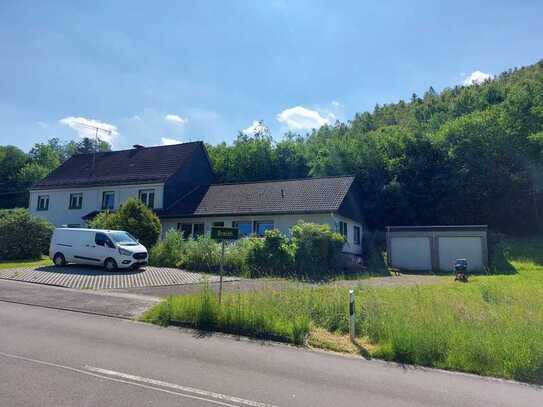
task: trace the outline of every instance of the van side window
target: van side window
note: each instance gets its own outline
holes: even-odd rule
[[[100,246],[104,246],[106,245],[107,237],[105,234],[101,233],[96,233],[95,238],[95,244]]]

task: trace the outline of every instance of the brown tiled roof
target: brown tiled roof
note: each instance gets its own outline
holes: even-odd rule
[[[214,185],[197,187],[161,213],[160,217],[212,216],[217,215],[231,215],[289,213],[333,212],[338,210],[351,186],[354,180],[353,176],[343,176],[339,177],[331,177],[302,179]]]
[[[33,189],[61,188],[79,186],[79,187],[135,183],[164,182],[169,176],[173,174],[189,159],[197,147],[202,146],[201,141],[174,145],[137,148],[119,151],[96,153],[95,168],[93,172],[93,154],[82,154],[73,156],[56,169],[44,179],[34,185]]]

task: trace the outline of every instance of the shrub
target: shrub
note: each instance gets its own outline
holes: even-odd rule
[[[256,240],[250,249],[247,253],[247,260],[251,273],[252,277],[267,275],[275,275],[284,276],[292,273],[293,269],[295,248],[290,240],[277,229],[265,231],[264,239]]]
[[[151,248],[149,256],[149,263],[154,266],[165,267],[178,267],[185,262],[184,261],[186,245],[181,236],[178,232],[172,229],[167,232],[163,240],[159,241]]]
[[[247,277],[251,277],[251,266],[248,261],[249,252],[253,250],[253,246],[260,243],[260,239],[257,238],[247,237],[231,243],[227,244],[225,248],[225,269],[229,272]]]
[[[201,271],[208,271],[209,273],[213,269],[219,266],[221,251],[220,245],[209,237],[205,236],[199,236],[197,239],[185,241],[186,246],[184,259],[182,265],[190,270]]]
[[[344,242],[343,237],[339,234],[331,231],[329,225],[323,225],[311,223],[300,222],[291,229],[295,246],[295,271],[298,276],[304,276],[312,278],[322,278],[337,267],[339,257],[341,253]]]
[[[115,212],[104,212],[98,215],[90,224],[91,228],[103,229],[124,230],[130,233],[134,236],[145,246],[149,248],[153,246],[158,240],[160,233],[160,222],[155,213],[139,200],[135,198],[130,198]]]
[[[12,260],[35,259],[39,258],[48,251],[51,237],[54,227],[46,220],[31,215],[27,209],[15,209],[17,210],[0,211],[0,260]]]

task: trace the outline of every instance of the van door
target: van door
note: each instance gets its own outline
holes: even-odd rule
[[[111,240],[107,235],[103,233],[97,232],[95,236],[94,247],[92,248],[94,253],[93,254],[94,257],[97,258],[99,263],[103,264],[106,258],[111,257],[115,257],[115,250],[116,250],[115,246]]]
[[[89,264],[100,265],[100,259],[97,255],[96,250],[95,233],[90,231],[88,232],[81,232],[79,237],[77,247],[75,252],[74,250],[74,261],[80,264]]]

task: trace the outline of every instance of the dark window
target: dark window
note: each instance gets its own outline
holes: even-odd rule
[[[348,235],[347,224],[346,222],[340,221],[339,224],[339,233],[347,239]]]
[[[82,200],[83,196],[82,193],[72,193],[74,194],[70,194],[69,207],[69,209],[81,209],[82,207]]]
[[[361,240],[360,231],[360,227],[358,226],[353,226],[353,236],[354,244],[359,245],[360,245]]]
[[[254,224],[254,230],[256,235],[259,236],[264,236],[266,230],[270,230],[274,228],[274,224],[273,221],[255,221]]]
[[[154,204],[155,190],[153,189],[148,189],[144,190],[140,190],[139,193],[139,199],[147,206],[152,209],[154,208]]]
[[[181,233],[183,239],[187,239],[191,236],[192,232],[192,224],[188,223],[179,223],[177,228]]]
[[[219,221],[216,221],[218,222],[213,222],[213,226],[216,227],[224,227],[224,222],[222,221],[223,222]]]
[[[204,223],[193,224],[193,238],[196,238],[204,234]]]
[[[40,211],[44,211],[48,210],[49,204],[49,196],[47,195],[39,195],[38,197],[37,206],[37,210]]]
[[[107,192],[103,192],[102,209],[107,209],[111,210],[114,209],[114,203],[115,193],[111,191],[105,191]]]
[[[251,222],[245,221],[235,221],[233,222],[232,223],[232,227],[240,229],[239,230],[239,235],[242,236],[247,236],[251,235],[252,231],[252,226]]]
[[[109,237],[102,233],[96,233],[95,238],[95,244],[104,247],[115,248],[115,246]]]
[[[108,239],[106,235],[102,233],[96,233],[95,238],[95,244],[101,246],[105,246]]]

